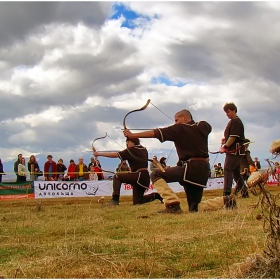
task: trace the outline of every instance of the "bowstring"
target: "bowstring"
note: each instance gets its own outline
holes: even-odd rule
[[[163,114],[169,119],[173,122],[174,120],[171,118],[160,109],[155,105],[151,102],[149,103],[152,105]],[[174,143],[173,141],[173,146],[170,153],[169,154],[166,160],[166,164],[171,155],[173,151],[175,146],[174,147]]]
[[[173,122],[174,120],[171,118],[161,110],[151,102],[149,103],[152,105],[161,112],[168,118]]]
[[[108,138],[109,138],[115,143],[121,147],[123,150],[124,148],[124,147],[112,138],[107,134]]]

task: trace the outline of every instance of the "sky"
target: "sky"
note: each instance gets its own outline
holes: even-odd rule
[[[21,152],[26,158],[35,153],[42,170],[47,154],[52,154],[55,161],[62,158],[67,166],[72,157],[76,162],[82,155],[87,164],[91,156],[92,141],[99,136],[109,136],[94,143],[97,150],[121,150],[125,148],[125,139],[122,133],[123,118],[129,111],[140,108],[151,98],[151,102],[145,110],[129,115],[126,120],[127,128],[154,128],[172,125],[175,113],[183,109],[190,110],[195,121],[205,120],[211,124],[212,132],[209,137],[209,151],[217,151],[228,120],[223,110],[225,102],[234,102],[238,109],[238,115],[245,125],[245,136],[255,142],[250,145],[251,157],[258,157],[265,166],[265,158],[271,158],[270,147],[273,140],[279,139],[280,66],[280,2],[134,2],[0,2],[0,155],[6,172],[12,171],[11,166]],[[178,158],[172,142],[161,143],[156,139],[144,139],[140,142],[148,148],[150,159],[155,155],[168,157],[168,165],[174,165]],[[100,158],[103,169],[112,170],[120,160]],[[224,155],[210,155],[211,164],[224,161]]]

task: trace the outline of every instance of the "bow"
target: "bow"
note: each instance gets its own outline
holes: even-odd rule
[[[92,151],[95,152],[96,152],[96,149],[93,145],[93,143],[97,140],[106,138],[108,136],[107,133],[108,132],[104,132],[107,134],[105,136],[101,137],[99,137],[93,140],[92,145]]]
[[[105,132],[105,136],[101,137],[99,137],[93,140],[92,145],[92,151],[95,152],[96,152],[96,149],[94,145],[93,144],[96,140],[103,139],[107,137],[108,136],[109,137],[107,134],[107,132]],[[115,174],[115,172],[102,169],[103,168],[99,168],[104,172]],[[95,157],[95,159],[96,161],[98,157]]]
[[[125,123],[126,117],[130,114],[134,112],[141,111],[146,109],[150,102],[150,99],[148,99],[145,105],[139,109],[136,109],[131,111],[126,114],[123,120],[123,125],[125,131],[127,128]]]
[[[225,151],[226,154],[232,154],[238,151],[244,146],[251,143],[254,143],[254,141],[252,141],[244,143],[241,145],[236,149],[229,151]],[[217,154],[221,153],[220,150],[216,152],[213,152],[209,151],[209,153],[213,154]]]
[[[157,166],[162,172],[165,172],[164,168],[161,165],[156,159],[152,159],[154,160],[147,158],[149,159],[143,159],[138,157],[133,154],[127,146],[127,149],[130,155],[136,159],[137,159],[141,161],[147,161],[151,162]],[[145,105],[139,109],[136,109],[131,111],[126,114],[123,120],[123,125],[125,131],[127,128],[125,121],[127,116],[132,113],[134,112],[141,111],[146,109],[150,102],[150,99],[148,99]],[[128,136],[127,139],[128,141]]]

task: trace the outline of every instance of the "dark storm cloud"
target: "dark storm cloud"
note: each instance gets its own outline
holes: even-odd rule
[[[167,126],[172,124],[174,114],[184,108],[190,109],[196,121],[205,120],[212,124],[211,149],[219,148],[224,129],[228,120],[222,108],[225,102],[232,101],[236,103],[240,117],[244,123],[247,137],[257,142],[251,148],[261,156],[268,152],[271,139],[280,137],[276,128],[280,126],[278,115],[280,99],[278,66],[280,62],[279,47],[280,38],[279,31],[280,26],[279,11],[266,2],[149,2],[130,2],[126,4],[142,15],[141,24],[132,30],[121,27],[121,19],[105,22],[111,12],[111,3],[91,2],[9,2],[0,4],[0,86],[1,90],[0,133],[3,137],[0,148],[31,150],[44,150],[56,152],[79,153],[79,148],[90,147],[92,139],[103,136],[106,132],[114,139],[124,140],[121,130],[123,118],[136,101],[135,109],[140,107],[137,99],[143,99],[144,94],[148,98],[172,119],[169,119],[150,105],[145,111],[129,115],[127,119],[128,128],[151,128]],[[60,108],[53,114],[60,115],[58,111],[62,109],[62,119],[51,122],[53,115],[45,116],[35,115],[34,120],[39,119],[34,128],[27,119],[27,114],[40,113],[56,105]],[[186,82],[186,86],[178,88],[161,84],[150,84],[151,79],[159,75],[173,82]],[[155,145],[151,141],[144,140],[151,149],[163,147],[160,142]],[[110,139],[106,139],[98,144],[98,148],[110,145]],[[119,99],[121,103],[121,109],[113,106]],[[151,13],[158,14],[157,18],[151,17]]]
[[[27,34],[43,28],[44,25],[51,23],[59,23],[63,24],[65,23],[76,24],[80,22],[90,26],[99,26],[103,24],[105,19],[110,15],[112,3],[108,2],[0,2],[0,46],[6,46],[15,41],[23,40]]]

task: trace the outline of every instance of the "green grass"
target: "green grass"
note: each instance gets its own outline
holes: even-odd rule
[[[157,210],[163,209],[162,205],[157,201],[144,205],[132,206],[131,197],[122,197],[120,206],[105,207],[98,203],[98,197],[89,199],[85,198],[77,199],[70,198],[60,199],[47,199],[41,200],[41,209],[35,208],[40,200],[10,201],[1,201],[0,227],[0,277],[11,278],[232,278],[236,275],[232,272],[238,263],[242,263],[253,254],[262,254],[265,238],[262,220],[257,220],[256,215],[261,213],[259,208],[255,209],[250,206],[257,204],[258,197],[251,195],[249,199],[238,199],[238,210],[230,211],[222,209],[214,212],[196,213],[188,213],[185,195],[181,192],[180,197],[184,213],[180,215],[164,215],[156,214]],[[220,195],[220,191],[205,191],[205,198],[211,198]],[[272,193],[279,192],[279,187],[274,187]],[[110,201],[108,196],[105,201]]]

